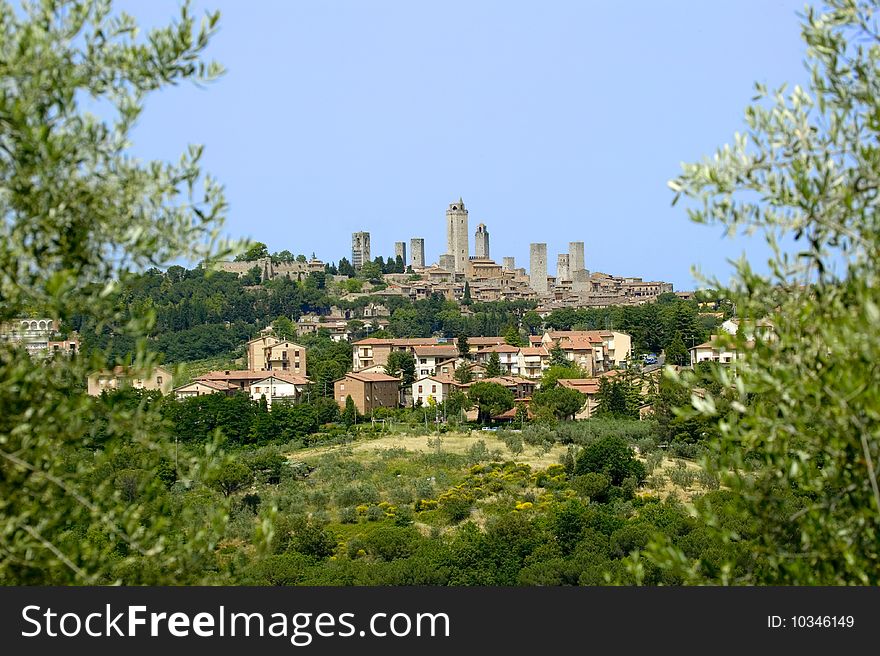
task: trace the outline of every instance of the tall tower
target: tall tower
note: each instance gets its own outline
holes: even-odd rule
[[[557,284],[564,280],[571,280],[570,269],[570,254],[558,254],[557,261],[557,275],[556,273]]]
[[[364,263],[371,261],[370,254],[370,233],[365,231],[352,233],[352,264],[355,269],[359,269]]]
[[[585,269],[584,242],[569,242],[569,262],[570,272],[573,277],[575,272]]]
[[[530,285],[537,293],[544,293],[548,291],[547,270],[547,243],[532,243],[530,246]]]
[[[511,271],[515,270],[515,257],[511,257],[503,257],[503,269]]]
[[[468,213],[461,198],[457,203],[451,203],[446,211],[447,227],[447,253],[454,256],[455,264],[455,272],[460,273],[466,272],[469,255]]]
[[[410,246],[411,264],[413,268],[424,268],[425,264],[424,243],[424,238],[412,238],[410,242]]]
[[[402,260],[405,268],[407,264],[407,260],[406,243],[402,241],[400,242],[395,242],[395,258],[399,256]]]
[[[486,224],[480,223],[475,233],[475,255],[477,258],[488,259],[490,258],[489,244],[489,234],[485,225]]]
[[[569,242],[569,271],[572,282],[572,290],[581,294],[589,292],[590,281],[589,272],[585,269],[584,242]]]

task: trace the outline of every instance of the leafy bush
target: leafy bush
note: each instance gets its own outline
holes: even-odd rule
[[[618,485],[626,478],[631,476],[640,484],[646,476],[644,465],[635,458],[631,449],[621,437],[607,436],[595,441],[580,452],[575,463],[574,474],[579,475],[590,473],[603,473],[608,475],[613,485]]]

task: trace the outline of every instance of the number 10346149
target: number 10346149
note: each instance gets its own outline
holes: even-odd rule
[[[797,615],[786,617],[775,615],[771,615],[767,617],[767,624],[768,628],[853,628],[855,624],[855,618],[851,615],[819,615],[815,616],[805,615]]]

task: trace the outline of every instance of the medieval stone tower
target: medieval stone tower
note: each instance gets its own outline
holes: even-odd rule
[[[486,259],[490,259],[489,242],[489,234],[485,225],[486,224],[479,224],[475,233],[475,255],[477,258]]]
[[[468,213],[461,198],[458,202],[451,203],[446,211],[447,227],[447,253],[454,257],[456,273],[466,273],[469,256]]]
[[[352,233],[352,264],[355,269],[359,269],[363,264],[370,261],[370,233],[365,231]]]
[[[508,257],[503,257],[503,269],[506,270],[511,271],[515,270],[515,257],[506,256]]]
[[[529,272],[530,278],[530,285],[532,289],[539,293],[544,293],[548,291],[547,268],[547,243],[532,243],[530,246],[530,268]]]
[[[424,268],[425,262],[424,238],[412,238],[410,242],[410,250],[411,264],[413,268]]]
[[[406,242],[395,242],[395,258],[400,256],[405,268],[407,264],[407,259]]]
[[[557,271],[556,275],[557,283],[558,284],[565,280],[566,281],[571,280],[570,269],[570,256],[567,252],[563,254],[558,254],[557,261]]]

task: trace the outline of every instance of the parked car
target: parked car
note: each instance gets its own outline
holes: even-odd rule
[[[643,360],[644,364],[648,365],[657,364],[658,360],[656,354],[651,353],[643,355]]]

